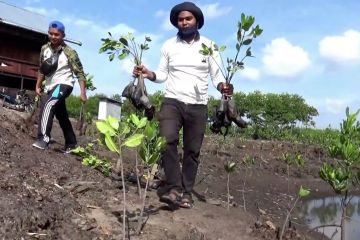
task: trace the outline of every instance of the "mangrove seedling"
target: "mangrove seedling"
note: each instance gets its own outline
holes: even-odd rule
[[[224,166],[224,168],[227,174],[227,210],[229,210],[230,206],[230,195],[231,197],[230,192],[230,174],[234,172],[236,168],[236,163],[234,162],[227,162]]]
[[[290,208],[288,208],[286,217],[284,222],[280,231],[279,238],[279,240],[282,240],[286,227],[288,224],[291,214],[300,198],[302,198],[306,197],[310,194],[310,190],[308,189],[306,189],[301,186],[300,187],[297,196],[295,200]]]
[[[108,149],[118,155],[118,158],[115,170],[117,174],[121,174],[123,197],[123,240],[127,239],[126,238],[126,194],[123,162],[122,153],[124,147],[135,148],[141,144],[144,138],[144,134],[138,132],[147,125],[147,119],[143,118],[139,119],[135,114],[131,114],[128,118],[123,118],[120,122],[120,120],[110,116],[104,121],[98,121],[96,125],[98,129],[103,135],[105,144]],[[135,129],[131,130],[129,124],[137,125]]]
[[[350,113],[348,106],[346,109],[346,119],[344,119],[340,125],[340,136],[329,147],[330,156],[334,158],[335,162],[333,163],[324,162],[319,172],[321,178],[329,184],[333,189],[335,193],[341,195],[341,201],[342,213],[340,225],[341,231],[341,240],[346,240],[346,234],[345,227],[347,216],[346,210],[350,202],[351,198],[349,195],[351,185],[359,185],[360,174],[359,170],[360,162],[360,123],[357,119],[360,112],[360,109],[354,113]]]

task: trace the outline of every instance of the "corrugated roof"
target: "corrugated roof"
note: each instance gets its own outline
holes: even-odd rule
[[[11,5],[0,0],[0,22],[4,22],[4,23],[16,26],[30,30],[36,32],[42,33],[47,35],[48,21],[46,17],[37,13]]]
[[[47,35],[48,25],[49,22],[46,16],[24,9],[18,7],[4,2],[0,0],[0,22],[11,25],[26,29]],[[64,40],[81,46],[82,43],[73,39],[65,38]]]

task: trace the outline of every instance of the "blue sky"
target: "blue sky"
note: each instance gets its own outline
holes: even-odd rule
[[[247,59],[244,70],[236,74],[233,81],[236,90],[248,93],[258,90],[264,93],[287,93],[300,95],[311,105],[318,109],[320,116],[315,118],[317,127],[323,128],[329,125],[337,129],[341,121],[345,116],[345,109],[348,105],[353,112],[360,107],[360,20],[359,16],[360,0],[310,0],[292,1],[288,0],[216,1],[200,0],[194,2],[203,9],[206,23],[200,32],[220,45],[227,45],[228,49],[224,56],[233,57],[237,22],[242,12],[255,17],[256,21],[265,31],[253,44],[252,51],[256,58]],[[6,0],[6,2],[44,15],[50,20],[55,19],[64,21],[68,37],[82,42],[84,46],[71,45],[78,51],[86,71],[94,75],[94,82],[98,93],[104,93],[110,96],[116,93],[120,93],[130,80],[133,66],[130,60],[108,62],[106,54],[98,54],[102,37],[106,37],[109,30],[116,38],[131,31],[141,42],[144,36],[150,36],[153,40],[150,45],[150,50],[146,52],[143,61],[154,70],[158,64],[160,47],[166,39],[175,35],[177,30],[169,24],[169,10],[180,1],[158,0],[85,1],[63,0],[46,1],[42,0]],[[164,90],[164,84],[146,83],[150,93],[159,90]],[[210,84],[209,95],[220,96]]]

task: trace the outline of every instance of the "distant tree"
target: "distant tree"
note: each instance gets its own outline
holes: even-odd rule
[[[311,121],[313,117],[318,115],[318,111],[314,107],[307,105],[304,99],[300,96],[296,94],[287,94],[289,93],[277,94],[269,93],[265,95],[265,106],[264,117],[267,122],[275,125],[281,128],[294,126],[298,123],[308,125],[312,123]]]
[[[96,94],[93,96],[89,97],[87,102],[86,103],[86,107],[85,105],[86,112],[88,112],[92,115],[90,116],[96,117],[98,115],[99,105],[100,98],[104,97],[108,97],[104,94],[103,94],[99,93],[101,94]]]
[[[114,100],[118,101],[122,103],[122,98],[120,94],[115,94],[110,97],[110,98]]]
[[[296,124],[313,125],[314,123],[312,119],[318,115],[318,111],[313,107],[307,104],[303,98],[296,94],[292,94],[284,93],[280,94],[270,93],[264,94],[259,91],[255,91],[247,94],[240,92],[236,92],[233,96],[238,111],[244,113],[248,120],[249,120],[254,132],[254,137],[257,138],[264,131],[271,132],[278,131],[284,128],[294,127]]]
[[[81,106],[81,102],[79,96],[71,95],[66,99],[66,105],[68,112],[69,116],[73,118],[75,118],[79,116]]]
[[[69,116],[73,118],[75,118],[79,117],[81,106],[81,102],[79,96],[71,95],[66,99],[66,104]],[[86,112],[89,112],[93,117],[98,115],[99,98],[102,97],[106,97],[106,95],[104,94],[96,94],[93,96],[89,96],[85,106]]]
[[[220,103],[220,99],[216,99],[215,97],[211,96],[209,96],[208,103],[208,115],[210,119],[214,117],[212,116],[215,116],[215,112],[217,107],[218,107]]]

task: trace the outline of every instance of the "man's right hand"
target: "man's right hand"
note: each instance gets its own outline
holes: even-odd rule
[[[152,81],[154,81],[156,77],[154,72],[153,72],[149,70],[143,65],[139,65],[135,66],[133,70],[133,74],[135,77],[139,77],[141,75],[145,78],[147,78]]]
[[[41,88],[40,87],[36,87],[35,91],[37,96],[41,96]]]

